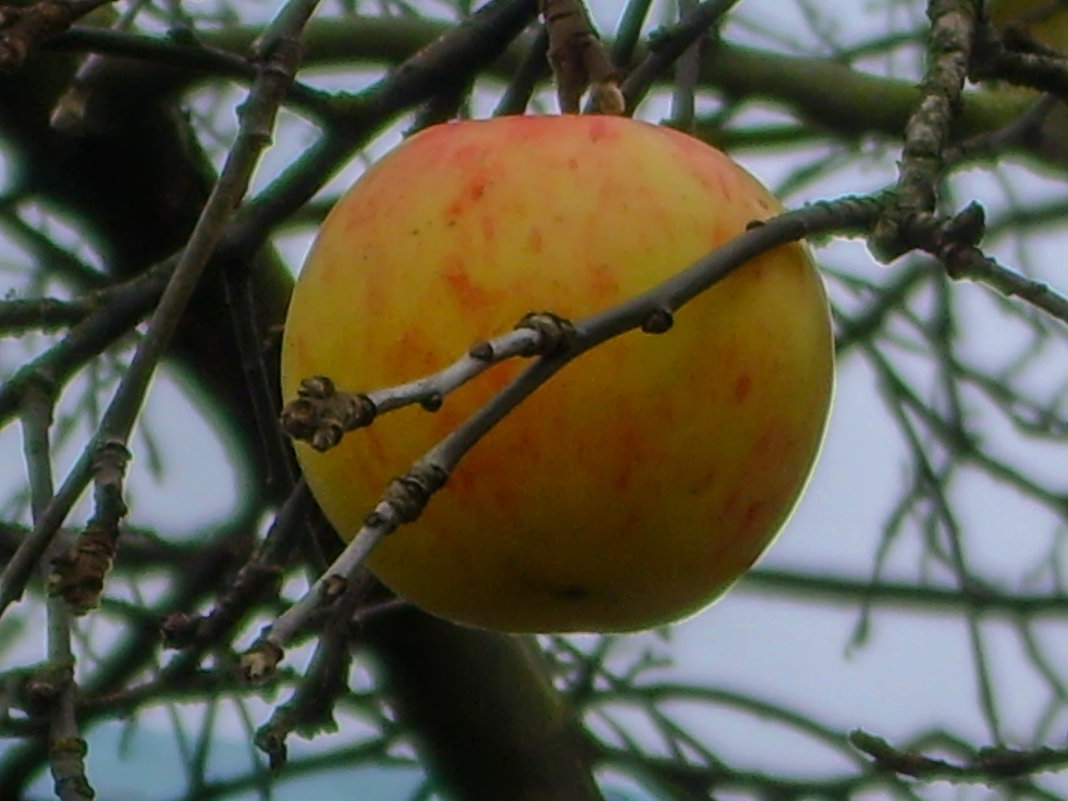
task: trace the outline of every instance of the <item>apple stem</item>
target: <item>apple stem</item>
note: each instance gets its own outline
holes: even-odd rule
[[[579,113],[581,98],[587,87],[591,88],[591,104],[595,113],[622,114],[625,105],[620,87],[621,73],[613,64],[608,53],[594,27],[583,0],[540,0],[540,7],[549,38],[548,58],[555,77],[560,110],[564,113]]]

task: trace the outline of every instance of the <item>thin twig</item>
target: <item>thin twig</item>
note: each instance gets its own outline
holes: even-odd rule
[[[85,772],[86,741],[80,736],[75,707],[78,691],[74,678],[74,656],[71,645],[71,617],[64,603],[59,599],[50,597],[46,603],[46,629],[48,657],[43,677],[38,682],[39,687],[47,686],[49,759],[56,792],[61,801],[89,801],[95,796]],[[31,509],[35,520],[53,496],[52,456],[49,430],[51,426],[55,399],[53,387],[38,382],[24,394],[22,419],[24,436],[24,453],[31,496]]]
[[[702,40],[698,39],[681,54],[675,64],[675,77],[673,87],[670,125],[676,129],[692,134],[695,128],[696,91],[700,76],[700,65],[702,46]],[[677,0],[680,22],[691,14],[696,12],[698,5],[697,0]]]
[[[711,28],[716,25],[739,0],[705,0],[679,24],[657,35],[650,44],[648,56],[628,76],[621,87],[626,103],[626,113],[630,114],[653,85],[670,66]]]
[[[235,53],[204,43],[195,44],[136,33],[99,28],[73,27],[48,43],[47,47],[52,50],[78,52],[88,50],[97,55],[136,59],[146,62],[183,71],[184,77],[183,87],[197,82],[191,76],[228,78],[250,87],[257,78],[257,67],[247,59]],[[295,80],[285,93],[284,102],[287,107],[321,121],[330,119],[338,102],[333,95]],[[109,66],[107,61],[101,63],[101,72],[106,71]]]
[[[97,495],[108,502],[91,521],[91,525],[113,533],[123,506],[115,500],[121,497],[122,461],[129,435],[140,411],[148,385],[209,260],[224,232],[225,224],[244,195],[259,157],[270,141],[278,106],[295,74],[300,59],[299,33],[318,0],[290,0],[268,27],[257,51],[261,59],[258,77],[241,111],[238,137],[162,296],[141,342],[104,415],[95,437],[77,460],[57,496],[43,509],[33,535],[27,541],[24,558],[36,562],[94,473],[108,481],[98,484]],[[0,576],[0,615],[19,594],[26,578],[12,571],[15,559]]]
[[[958,783],[998,784],[1012,781],[1038,773],[1063,770],[1068,764],[1068,749],[1039,748],[1028,750],[1017,750],[998,746],[979,749],[970,761],[963,763],[954,763],[915,752],[895,749],[887,740],[857,729],[849,734],[849,742],[860,751],[872,757],[878,767],[884,770],[929,781],[940,780]]]
[[[17,71],[34,48],[65,30],[78,19],[115,0],[38,0],[25,8],[8,5],[0,7],[0,73]]]
[[[610,49],[610,56],[613,63],[624,69],[630,64],[636,46],[640,37],[642,28],[648,15],[652,0],[628,0],[620,18],[615,38]]]
[[[895,205],[875,229],[870,246],[877,257],[887,261],[908,250],[909,244],[901,230],[915,214],[933,212],[937,204],[937,186],[944,173],[944,151],[950,139],[951,127],[962,107],[962,92],[968,73],[979,6],[975,0],[958,0],[954,2],[930,0],[928,12],[932,25],[928,40],[927,67],[921,87],[921,96],[905,127],[905,142],[900,162]]]
[[[515,115],[524,113],[539,81],[549,74],[547,56],[549,37],[547,29],[544,25],[540,25],[532,43],[519,66],[497,104],[493,116]]]

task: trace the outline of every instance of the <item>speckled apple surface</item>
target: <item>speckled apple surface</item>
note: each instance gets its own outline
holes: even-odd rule
[[[805,248],[792,244],[749,263],[678,312],[673,329],[661,336],[630,332],[578,358],[533,395],[470,451],[418,521],[395,532],[373,554],[368,564],[389,587],[427,610],[459,622],[512,631],[637,630],[679,619],[709,604],[751,565],[782,527],[805,484],[822,438],[833,386],[832,336],[824,289]],[[286,325],[282,359],[283,392],[292,399],[302,378],[323,373],[347,391],[364,391],[412,380],[451,363],[474,342],[507,331],[527,311],[550,310],[576,320],[644,291],[778,210],[778,203],[751,176],[718,151],[679,132],[623,118],[530,116],[448,124],[418,134],[370,168],[329,214],[299,278]],[[352,537],[389,483],[524,367],[522,360],[498,366],[450,396],[436,414],[417,407],[388,413],[323,455],[298,445],[299,460],[315,496],[341,535]]]

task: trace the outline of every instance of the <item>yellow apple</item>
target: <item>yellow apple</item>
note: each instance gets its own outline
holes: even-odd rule
[[[714,600],[755,561],[785,522],[803,489],[821,442],[833,383],[832,339],[825,290],[805,248],[790,244],[749,263],[681,309],[670,332],[657,336],[632,331],[581,356],[533,394],[471,450],[415,523],[397,530],[373,553],[368,565],[383,582],[418,606],[456,622],[511,631],[619,631],[652,627],[689,615]],[[438,370],[462,355],[475,342],[509,330],[527,311],[549,310],[575,320],[611,307],[660,282],[780,209],[761,184],[721,152],[677,131],[624,118],[599,116],[527,116],[446,124],[418,133],[369,169],[328,215],[296,286],[285,331],[282,363],[284,395],[292,399],[301,379],[321,373],[347,391],[365,391],[405,382]],[[342,537],[354,535],[388,483],[517,374],[522,362],[498,365],[448,398],[436,414],[414,407],[387,414],[324,454],[299,444],[297,454],[313,493]]]

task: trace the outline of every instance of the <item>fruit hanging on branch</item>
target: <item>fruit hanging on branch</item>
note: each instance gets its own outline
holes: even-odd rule
[[[632,330],[581,355],[520,404],[467,453],[418,520],[387,537],[367,562],[376,575],[405,599],[453,621],[511,631],[624,631],[651,627],[687,616],[713,601],[753,563],[783,525],[805,484],[820,445],[832,392],[833,358],[828,306],[820,279],[804,246],[791,243],[750,261],[678,311],[670,331],[659,337]],[[651,288],[779,210],[775,199],[739,166],[717,150],[676,131],[616,116],[518,116],[441,125],[417,134],[369,169],[331,211],[300,275],[286,325],[282,361],[284,397],[293,398],[302,379],[324,374],[344,390],[358,392],[411,381],[451,364],[475,342],[506,331],[529,311],[549,310],[574,321],[604,311]],[[298,443],[298,457],[312,491],[342,537],[355,534],[387,485],[515,377],[527,363],[516,359],[495,366],[447,396],[435,414],[415,406],[385,414],[323,453]]]

